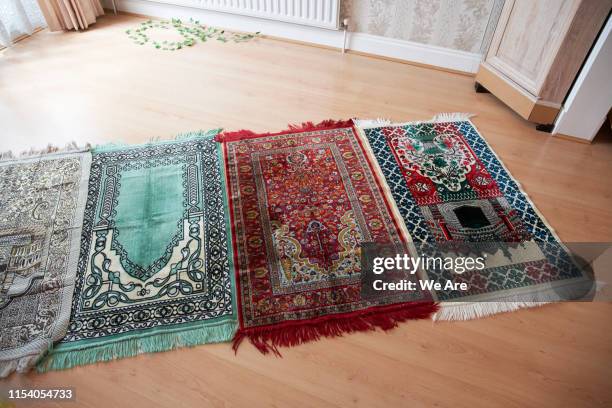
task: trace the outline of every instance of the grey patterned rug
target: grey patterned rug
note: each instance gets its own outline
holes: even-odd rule
[[[14,371],[27,372],[47,351],[53,343],[65,335],[70,316],[70,308],[79,254],[81,230],[91,158],[90,152],[79,151],[67,153],[58,153],[20,160],[0,160],[0,377],[5,377]]]

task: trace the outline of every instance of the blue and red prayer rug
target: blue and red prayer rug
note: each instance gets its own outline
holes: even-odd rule
[[[365,142],[357,133],[351,121],[342,122],[326,121],[316,125],[308,123],[277,133],[256,134],[248,130],[221,134],[216,138],[222,142],[226,171],[236,274],[240,328],[234,338],[234,350],[246,338],[263,353],[277,353],[280,346],[292,346],[327,336],[338,336],[350,332],[380,329],[387,330],[406,320],[427,318],[438,309],[428,292],[418,291],[364,299],[361,294],[361,243],[370,242],[403,247],[407,239],[402,223],[378,173],[374,170],[373,161]]]
[[[428,268],[424,271],[428,279],[444,284],[448,281],[467,284],[467,290],[445,289],[434,291],[434,298],[443,302],[435,318],[444,319],[467,319],[520,308],[540,305],[547,302],[579,298],[593,290],[593,280],[583,268],[578,267],[574,259],[494,152],[478,132],[466,114],[442,114],[430,121],[393,124],[383,121],[357,121],[359,132],[368,142],[382,172],[408,231],[414,249],[420,255],[485,255],[484,269],[458,273],[442,266]]]

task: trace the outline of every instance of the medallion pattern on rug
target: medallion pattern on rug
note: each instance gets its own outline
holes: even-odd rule
[[[47,350],[50,344],[62,338],[68,325],[79,247],[80,232],[87,188],[90,154],[84,152],[58,154],[23,160],[0,163],[0,268],[0,375],[5,376],[15,371],[26,372]]]
[[[361,246],[365,241],[394,245],[401,248],[405,239],[395,218],[360,141],[350,126],[337,128],[259,136],[223,142],[227,166],[228,184],[235,239],[242,331],[266,327],[272,330],[279,324],[288,334],[292,330],[281,324],[362,312],[367,308],[414,301],[416,310],[420,307],[433,309],[429,295],[418,292],[365,301],[360,296],[361,272]],[[262,351],[267,351],[265,341],[257,344]],[[276,345],[283,345],[281,340],[269,338]]]

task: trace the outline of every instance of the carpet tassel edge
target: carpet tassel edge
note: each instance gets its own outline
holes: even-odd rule
[[[403,122],[394,122],[386,118],[368,119],[354,119],[355,124],[360,128],[364,129],[388,126],[402,126],[426,124],[437,123],[467,121],[476,116],[476,114],[464,112],[443,112],[435,115],[430,119],[426,120]]]
[[[214,137],[223,130],[221,127],[208,130],[199,130],[181,133],[171,139],[162,139],[159,137],[151,137],[146,142],[138,144],[127,143],[122,141],[105,143],[94,146],[93,148],[97,153],[104,152],[109,152],[124,149],[140,148],[151,144],[152,143],[170,143],[178,141],[187,141],[201,139],[210,137]]]
[[[0,378],[4,378],[8,377],[11,373],[15,372],[20,373],[26,373],[35,362],[39,359],[39,355],[28,355],[17,359],[7,360],[0,361]]]
[[[261,137],[270,136],[274,136],[286,134],[305,132],[320,130],[326,130],[347,127],[352,127],[354,123],[352,120],[338,120],[328,119],[318,123],[310,122],[304,122],[300,124],[289,124],[287,129],[278,132],[266,133],[257,133],[253,131],[244,129],[236,131],[219,133],[215,139],[217,142],[222,143]]]
[[[43,157],[53,155],[68,153],[86,152],[94,149],[100,152],[106,152],[119,149],[140,147],[155,142],[166,142],[158,137],[151,137],[146,143],[140,144],[133,144],[122,142],[111,142],[93,146],[89,143],[82,146],[73,141],[67,144],[63,147],[59,147],[49,143],[45,148],[38,149],[32,148],[17,154],[10,150],[0,152],[0,162],[6,162],[26,159]],[[211,137],[215,136],[223,130],[221,127],[215,129],[186,132],[179,134],[174,138],[168,140],[168,142],[179,141],[186,141],[201,138]]]
[[[530,302],[509,302],[502,301],[500,302],[480,302],[476,303],[464,302],[441,302],[439,311],[432,316],[432,321],[461,321],[472,320],[490,316],[501,313],[512,312],[527,308],[539,307],[547,304],[554,303],[554,301]]]
[[[140,338],[125,339],[107,344],[98,345],[82,349],[70,349],[66,350],[56,349],[42,358],[36,366],[36,370],[40,373],[51,371],[68,369],[73,367],[109,361],[122,358],[133,357],[141,354],[168,351],[183,347],[191,347],[209,343],[218,343],[230,341],[234,335],[238,325],[236,321],[228,321],[212,327],[204,327],[182,331],[178,331],[167,333],[159,333]]]
[[[91,150],[91,145],[88,143],[82,146],[73,141],[67,144],[63,147],[59,147],[51,144],[48,144],[45,148],[39,149],[32,148],[15,155],[11,150],[0,152],[0,162],[4,162],[43,157],[53,155],[69,153],[85,152]]]
[[[512,312],[523,309],[539,307],[549,304],[565,302],[569,300],[578,301],[589,301],[593,299],[597,292],[603,289],[606,285],[604,282],[587,279],[576,283],[553,289],[548,289],[541,292],[537,292],[532,295],[533,300],[525,301],[526,295],[517,295],[498,301],[464,302],[440,302],[438,311],[432,315],[432,321],[438,321],[471,320],[490,316],[501,313]]]
[[[336,316],[331,316],[323,320],[310,322],[306,321],[293,322],[277,326],[256,327],[238,330],[232,342],[232,348],[236,353],[241,343],[246,339],[263,354],[271,353],[278,357],[283,357],[277,348],[282,347],[292,347],[308,342],[317,341],[325,337],[340,337],[346,334],[362,331],[373,331],[377,329],[387,331],[397,327],[399,323],[417,319],[427,319],[438,310],[437,304],[425,302],[416,308],[413,304],[409,307],[394,304],[392,308],[387,307],[381,310],[367,310],[362,313]]]

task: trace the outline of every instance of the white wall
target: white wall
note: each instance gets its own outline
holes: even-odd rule
[[[609,18],[598,40],[594,46],[569,95],[556,121],[553,134],[561,134],[591,141],[601,127],[612,105],[612,19]]]

